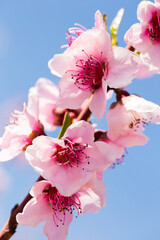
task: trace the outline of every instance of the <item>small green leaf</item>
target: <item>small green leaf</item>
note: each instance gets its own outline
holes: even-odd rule
[[[106,26],[106,32],[107,30],[107,16],[104,12],[103,16],[103,20]]]
[[[69,112],[66,112],[64,117],[62,127],[59,135],[58,138],[59,139],[63,137],[67,129],[72,123],[72,121],[68,113]]]
[[[111,27],[110,25],[111,39],[111,44],[112,46],[116,46],[118,41],[117,38],[118,29],[122,19],[124,13],[124,9],[122,7],[118,12],[116,16],[112,22]]]
[[[138,51],[135,53],[139,55],[142,53]]]

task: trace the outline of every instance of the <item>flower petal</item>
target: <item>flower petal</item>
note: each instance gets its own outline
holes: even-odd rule
[[[138,96],[134,95],[131,95],[127,97],[123,97],[122,100],[123,104],[124,104],[127,111],[134,111],[141,115],[141,118],[145,120],[143,121],[155,123],[157,124],[160,124],[160,106],[152,102],[146,100]]]
[[[81,203],[82,214],[84,215],[87,212],[97,213],[100,209],[101,208],[105,207],[106,203],[106,188],[103,182],[97,179],[96,174],[93,175],[93,176],[84,187],[82,187],[78,193],[78,196]]]
[[[40,222],[45,221],[50,217],[52,213],[51,208],[44,199],[42,196],[40,200],[39,198],[38,201],[34,198],[29,201],[25,206],[22,213],[18,213],[16,217],[17,222],[23,225],[29,226],[33,226],[33,227],[37,226]]]
[[[94,139],[94,130],[93,126],[89,123],[83,120],[79,121],[70,125],[65,133],[65,134],[62,139],[68,138],[69,139],[75,141],[77,139],[79,139],[79,143],[84,143],[88,144],[93,143]]]
[[[151,19],[153,15],[153,14],[156,10],[156,8],[155,4],[149,1],[141,1],[139,5],[138,4],[137,14],[137,18],[142,22],[149,22]]]
[[[118,138],[117,137],[116,143],[121,146],[130,147],[138,145],[144,145],[148,142],[149,138],[142,134],[129,134],[131,135],[121,136]]]
[[[81,104],[88,98],[89,98],[91,94],[90,91],[83,91],[77,87],[74,83],[74,80],[73,80],[70,72],[66,73],[65,73],[61,79],[58,84],[59,89],[60,87],[60,92],[59,94],[60,96],[58,100],[58,106],[65,108],[76,109],[80,108]]]
[[[117,88],[121,88],[125,87],[129,84],[131,83],[132,79],[136,77],[136,73],[138,69],[138,67],[141,61],[138,55],[135,54],[126,49],[119,47],[115,47],[113,50],[113,54],[110,60],[110,66],[109,64],[110,69],[108,75],[107,82],[110,87]]]
[[[73,217],[73,214],[70,214],[70,213],[66,211],[65,217],[65,221],[63,226],[62,223],[58,225],[58,227],[57,228],[57,224],[54,222],[53,217],[52,215],[45,224],[43,230],[44,235],[48,237],[48,240],[65,240],[67,236],[68,232],[68,230],[69,226],[72,221]],[[59,217],[59,213],[60,214],[59,212],[57,217]],[[61,214],[62,216],[62,213]]]
[[[106,111],[106,107],[107,103],[106,98],[106,94],[102,87],[101,87],[97,90],[96,90],[93,96],[89,105],[89,107],[92,113],[98,118],[102,118]]]

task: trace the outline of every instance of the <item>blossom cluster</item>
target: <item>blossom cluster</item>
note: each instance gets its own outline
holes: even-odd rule
[[[111,34],[106,29],[106,24],[100,11],[95,12],[95,24],[92,29],[88,29],[78,24],[67,31],[67,42],[66,49],[63,53],[54,55],[48,64],[52,74],[61,77],[57,87],[48,79],[40,78],[33,87],[29,89],[28,101],[22,112],[16,110],[11,114],[10,124],[5,127],[5,131],[0,140],[0,161],[9,161],[23,152],[28,163],[41,175],[43,180],[35,183],[30,192],[32,198],[25,206],[22,213],[18,213],[16,219],[18,223],[25,225],[36,226],[41,222],[45,221],[43,232],[49,240],[66,240],[69,226],[74,216],[88,212],[97,213],[100,209],[105,207],[106,201],[106,187],[102,181],[104,171],[122,161],[127,147],[138,145],[145,145],[149,139],[144,134],[144,128],[149,123],[160,124],[160,106],[134,94],[129,94],[125,88],[136,78],[146,77],[160,72],[159,56],[160,48],[160,1],[153,2],[143,1],[139,4],[137,14],[140,23],[134,24],[126,33],[124,37],[127,47],[123,48],[113,44],[111,40]],[[90,118],[91,114],[98,118],[102,118],[106,113],[106,125],[109,129],[103,130],[94,128]],[[54,131],[57,126],[62,126],[62,131],[58,138],[47,136],[46,132]],[[112,103],[108,111],[106,111],[107,101],[111,97],[116,94],[116,101]]]

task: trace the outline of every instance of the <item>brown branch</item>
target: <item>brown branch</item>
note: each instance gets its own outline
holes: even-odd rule
[[[135,50],[135,48],[133,46],[129,45],[127,45],[126,48],[131,51],[134,52]]]
[[[28,194],[19,206],[17,203],[11,211],[10,218],[8,220],[0,233],[0,240],[7,240],[11,238],[14,234],[16,231],[17,226],[18,224],[16,220],[16,216],[17,214],[22,212],[24,207],[28,201],[33,197],[28,193]],[[40,176],[37,180],[37,182],[41,180],[42,180],[44,179]]]

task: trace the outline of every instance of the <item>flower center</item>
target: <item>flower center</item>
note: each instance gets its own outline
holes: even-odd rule
[[[71,75],[75,85],[80,89],[84,91],[89,91],[93,92],[97,89],[101,87],[102,83],[102,80],[108,70],[107,64],[103,61],[102,60],[102,52],[99,59],[96,58],[91,55],[90,56],[82,50],[86,55],[87,56],[87,60],[81,59],[79,59],[76,63],[77,70],[71,71],[73,72]]]
[[[128,130],[130,134],[130,132],[141,133],[146,125],[148,125],[149,121],[146,120],[148,119],[146,119],[142,117],[142,118],[134,116],[135,115],[131,113],[131,119],[128,125]]]
[[[53,210],[53,219],[58,228],[59,225],[57,224],[62,223],[62,225],[64,225],[66,212],[68,212],[71,214],[73,214],[73,210],[76,210],[78,214],[82,212],[81,208],[81,204],[79,199],[77,195],[76,194],[72,194],[74,195],[68,197],[64,196],[61,195],[56,188],[49,185],[43,190],[43,194],[44,194],[48,202],[51,206]]]
[[[34,130],[29,134],[26,145],[22,148],[22,151],[26,151],[27,147],[31,145],[32,145],[32,141],[37,137],[43,135],[45,135],[43,124],[38,120],[37,125],[37,130]]]
[[[57,147],[57,151],[55,152],[56,160],[59,165],[65,165],[68,167],[79,167],[79,165],[82,165],[86,163],[87,160],[89,165],[89,160],[88,162],[89,156],[85,153],[85,149],[89,146],[87,144],[81,145],[78,143],[74,143],[72,142],[68,139],[66,139],[65,141],[64,139],[65,147],[63,147],[59,145]]]
[[[160,42],[160,17],[158,13],[155,13],[152,18],[150,22],[149,23],[148,29],[147,31],[149,35],[149,36],[153,42],[158,43]]]

